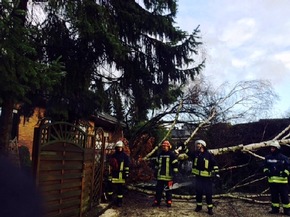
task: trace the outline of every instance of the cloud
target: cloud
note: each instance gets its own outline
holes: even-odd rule
[[[280,103],[276,105],[277,114],[290,109],[290,99],[289,95],[290,89],[290,23],[289,16],[290,0],[245,0],[241,1],[223,0],[213,0],[209,1],[199,0],[179,0],[179,11],[177,15],[177,24],[184,30],[191,32],[196,26],[200,25],[201,34],[203,43],[203,50],[205,50],[207,60],[205,69],[203,73],[211,78],[217,85],[226,81],[235,82],[242,80],[255,79],[266,79],[270,81],[281,99]]]
[[[274,55],[274,59],[275,59],[282,62],[287,68],[288,69],[290,70],[290,49],[289,51],[285,51],[280,53],[278,53]]]
[[[231,22],[225,27],[223,32],[220,38],[220,40],[226,42],[229,47],[231,48],[235,48],[241,46],[246,42],[253,38],[256,32],[256,23],[254,19],[252,18],[245,18],[237,20],[236,22]]]
[[[246,66],[247,66],[247,61],[235,58],[233,58],[232,61],[232,65],[237,68],[242,68]]]

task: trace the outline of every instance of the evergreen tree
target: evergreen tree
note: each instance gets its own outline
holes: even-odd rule
[[[174,20],[177,10],[177,0],[158,0],[152,1],[144,0],[142,4],[138,1],[128,0],[117,0],[95,1],[86,1],[49,1],[46,20],[44,24],[43,33],[45,37],[47,58],[51,59],[60,56],[65,65],[67,75],[51,97],[50,101],[62,106],[62,118],[72,121],[77,118],[84,117],[95,110],[109,112],[119,118],[124,117],[124,111],[130,112],[128,116],[131,121],[132,125],[147,118],[148,110],[172,103],[182,94],[181,85],[192,79],[201,70],[203,63],[195,67],[182,69],[195,61],[191,55],[197,53],[197,49],[200,44],[198,34],[198,28],[189,34],[175,26]],[[50,103],[50,108],[54,108],[54,104]],[[89,100],[90,104],[82,103]],[[51,115],[56,115],[49,109]]]
[[[34,39],[37,38],[37,28],[29,25],[26,21],[27,5],[27,1],[12,1],[4,0],[1,1],[0,20],[0,71],[1,75],[0,84],[0,104],[1,108],[0,125],[0,154],[5,154],[11,137],[13,115],[13,110],[22,103],[26,102],[30,102],[29,93],[37,92],[39,90],[48,90],[56,83],[61,74],[60,64],[55,61],[43,63],[37,59],[36,42]]]

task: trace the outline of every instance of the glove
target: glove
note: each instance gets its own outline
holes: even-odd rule
[[[188,155],[184,153],[178,155],[178,160],[184,160],[188,159]]]

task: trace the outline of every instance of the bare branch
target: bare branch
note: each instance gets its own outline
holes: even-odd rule
[[[234,187],[229,190],[230,191],[232,191],[238,188],[239,188],[252,184],[262,180],[266,179],[266,177],[264,177],[250,181],[249,182],[234,186]]]
[[[238,82],[231,88],[227,82],[215,89],[213,87],[210,83],[200,80],[200,83],[196,84],[193,88],[189,89],[185,103],[185,111],[193,115],[191,117],[197,120],[201,120],[208,116],[209,112],[212,108],[215,108],[217,113],[215,118],[211,121],[216,122],[251,122],[258,119],[265,118],[273,106],[274,101],[278,99],[278,97],[273,90],[270,82],[264,80],[242,81]]]
[[[287,127],[276,136],[273,140],[276,140],[280,138],[284,133],[290,130],[290,125]],[[281,139],[287,139],[285,138],[289,137],[290,133],[289,135],[289,131],[288,134]]]
[[[183,101],[181,100],[178,108],[176,114],[176,116],[167,133],[165,136],[157,146],[149,153],[142,159],[145,160],[146,160],[156,152],[161,145],[161,142],[165,140],[170,134],[172,130],[177,122],[179,114],[180,111],[183,105]]]
[[[248,150],[245,150],[247,151],[243,151],[252,155],[253,155],[253,156],[263,160],[266,158],[264,157],[263,157],[252,152]]]
[[[204,125],[208,123],[215,117],[216,113],[217,112],[213,109],[211,114],[208,118],[208,119],[205,120],[198,125],[199,126],[195,128],[195,129],[190,136],[184,143],[186,146],[188,142],[192,139],[199,129],[203,127]]]

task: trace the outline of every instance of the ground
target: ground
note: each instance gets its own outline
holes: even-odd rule
[[[117,207],[113,205],[109,206],[96,216],[103,217],[119,217],[123,216],[134,217],[146,217],[150,216],[155,217],[181,217],[185,216],[194,217],[204,217],[208,216],[206,206],[203,206],[203,210],[198,213],[194,212],[195,205],[193,200],[190,201],[186,200],[177,199],[173,199],[173,203],[171,208],[167,208],[164,202],[162,203],[160,208],[151,207],[153,200],[153,196],[138,192],[134,191],[127,191],[124,197],[124,202],[122,207]],[[214,211],[214,217],[268,217],[283,216],[282,214],[276,215],[268,214],[270,204],[266,204],[252,203],[246,202],[239,199],[215,199],[213,211]]]

